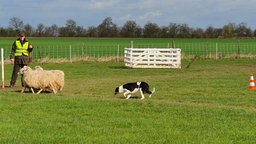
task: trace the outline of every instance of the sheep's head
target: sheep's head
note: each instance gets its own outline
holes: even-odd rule
[[[22,67],[18,73],[19,74],[21,75],[31,70],[33,70],[28,66],[24,66],[23,69]]]

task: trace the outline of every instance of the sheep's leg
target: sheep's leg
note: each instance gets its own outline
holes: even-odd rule
[[[39,94],[40,94],[43,89],[41,89],[36,93]]]
[[[26,88],[27,87],[23,87],[23,90],[22,88],[21,93],[25,93],[24,92]]]
[[[33,89],[34,88],[30,88],[30,89],[34,95],[34,93],[35,93]]]
[[[54,89],[53,88],[53,93],[56,94],[58,92]]]

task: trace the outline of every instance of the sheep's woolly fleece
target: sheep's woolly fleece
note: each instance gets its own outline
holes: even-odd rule
[[[24,92],[26,88],[28,88],[34,93],[35,93],[34,90],[38,90],[37,94],[41,93],[43,91],[49,91],[54,93],[55,94],[63,89],[64,85],[64,72],[60,70],[45,70],[41,67],[40,66],[36,66],[34,70],[28,66],[26,66],[19,70],[21,71],[18,73],[23,75],[24,84],[25,84],[21,92],[22,93]]]

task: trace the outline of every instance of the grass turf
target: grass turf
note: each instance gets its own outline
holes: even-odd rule
[[[122,62],[84,62],[53,64],[47,63],[41,64],[32,62],[31,66],[40,65],[45,69],[62,69],[65,73],[65,86],[62,92],[55,95],[51,93],[43,93],[39,95],[34,95],[28,92],[21,94],[19,92],[20,85],[18,80],[16,89],[10,89],[6,88],[0,90],[0,143],[148,143],[247,143],[256,143],[254,126],[256,118],[256,108],[255,91],[248,90],[249,82],[249,74],[255,72],[255,63],[253,59],[241,59],[201,60],[199,59],[193,63],[189,69],[185,68],[189,61],[185,59],[182,63],[182,69],[125,69]],[[122,95],[114,96],[114,88],[124,83],[143,80],[149,82],[151,89],[155,86],[156,90],[151,99],[146,96],[145,100],[140,100],[139,93],[135,94],[130,100],[125,100]],[[12,66],[6,64],[6,79],[10,77]],[[8,84],[8,79],[4,82]]]

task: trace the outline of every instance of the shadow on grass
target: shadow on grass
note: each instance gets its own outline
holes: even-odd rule
[[[1,89],[1,90],[5,91],[16,92],[17,93],[21,93],[21,90],[24,88],[20,86],[16,86],[12,87],[7,86]],[[32,91],[27,89],[22,93],[31,93],[32,95]],[[52,93],[49,91],[43,91],[40,93]],[[34,90],[35,94],[36,94],[38,90]]]
[[[131,96],[128,100],[131,99],[141,99],[141,97],[137,96]],[[127,99],[125,98],[127,97],[125,97],[121,96],[117,98],[127,100]]]
[[[110,69],[130,69],[124,66],[109,66]]]

